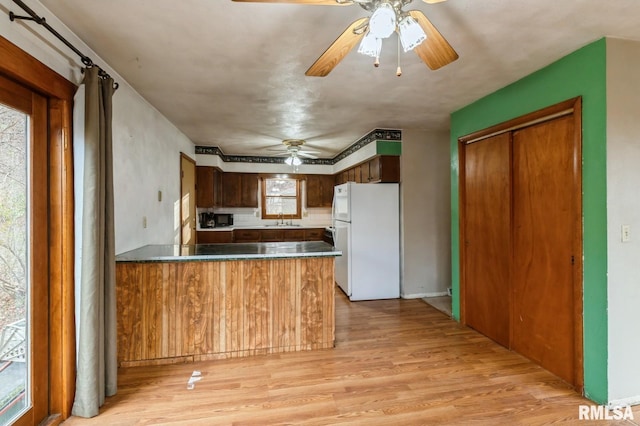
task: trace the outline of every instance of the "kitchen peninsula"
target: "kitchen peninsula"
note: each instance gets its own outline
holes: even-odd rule
[[[116,259],[116,277],[118,317],[118,361],[120,366],[156,365],[284,352],[331,348],[334,344],[334,257],[342,254],[330,245],[321,241],[297,242],[210,244],[190,246],[168,245],[151,245],[118,255]]]

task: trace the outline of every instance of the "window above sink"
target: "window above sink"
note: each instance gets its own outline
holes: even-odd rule
[[[286,220],[301,219],[301,211],[300,180],[292,178],[264,178],[262,188],[262,219],[275,219],[280,220],[280,224],[268,225],[269,226],[283,226]],[[286,226],[292,226],[291,224]]]

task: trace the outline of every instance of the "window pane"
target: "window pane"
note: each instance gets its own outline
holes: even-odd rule
[[[6,424],[27,407],[26,391],[28,383],[26,322],[28,301],[27,272],[27,176],[27,128],[29,116],[0,104],[0,424]]]
[[[291,196],[295,197],[297,195],[296,188],[296,179],[266,179],[265,183],[266,187],[266,196]]]
[[[276,216],[281,214],[286,217],[288,215],[297,215],[297,203],[295,198],[268,197],[266,199],[266,214],[269,215],[276,215]]]

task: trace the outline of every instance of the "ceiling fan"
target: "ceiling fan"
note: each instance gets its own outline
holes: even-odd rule
[[[371,17],[361,18],[353,22],[315,62],[306,72],[307,76],[323,77],[329,74],[357,43],[361,42],[358,52],[376,58],[374,65],[378,66],[382,39],[389,37],[393,32],[397,32],[405,52],[413,49],[421,59],[428,67],[434,70],[444,66],[458,59],[458,55],[442,35],[421,11],[417,10],[404,11],[403,8],[414,0],[232,0],[238,2],[278,3],[343,6],[357,4],[366,10],[372,13]],[[447,0],[423,0],[426,4],[439,3]]]
[[[314,154],[320,152],[310,150],[302,149],[302,146],[306,144],[306,141],[301,139],[286,139],[281,142],[286,148],[286,153],[287,157],[285,160],[285,164],[297,166],[303,163],[300,157],[303,157],[313,159],[319,158]],[[281,147],[277,150],[280,151]],[[285,153],[279,155],[284,155]]]

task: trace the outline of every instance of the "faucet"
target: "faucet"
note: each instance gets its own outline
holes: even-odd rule
[[[284,225],[283,213],[281,212],[279,213],[280,221],[280,225]]]

